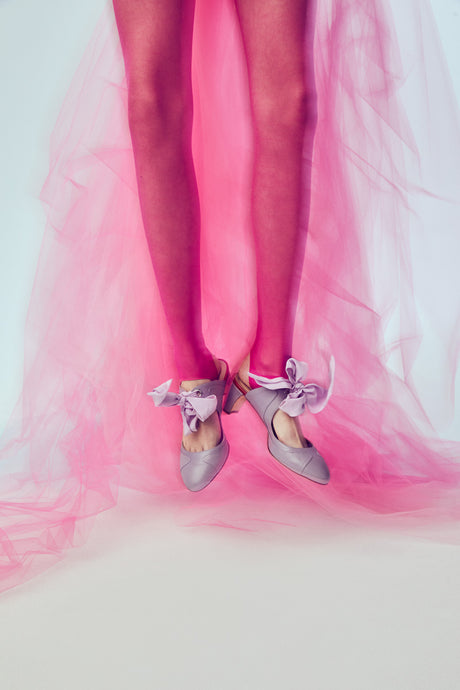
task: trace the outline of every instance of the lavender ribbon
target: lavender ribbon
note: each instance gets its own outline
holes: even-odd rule
[[[330,381],[327,389],[315,383],[303,383],[308,371],[308,365],[293,358],[289,359],[286,364],[286,368],[287,378],[277,377],[272,379],[260,376],[250,373],[249,374],[259,385],[271,390],[288,389],[289,391],[286,397],[278,407],[292,417],[296,417],[303,413],[306,407],[314,414],[319,413],[326,405],[331,395],[333,386],[335,367],[335,360],[331,356],[329,364]]]
[[[170,380],[153,389],[154,390],[148,393],[152,398],[156,406],[170,406],[179,405],[181,409],[184,422],[184,426],[189,432],[193,432],[197,431],[198,425],[198,421],[205,421],[217,408],[217,397],[213,395],[202,397],[200,391],[195,389],[190,391],[181,391],[177,394],[168,391],[173,379]]]

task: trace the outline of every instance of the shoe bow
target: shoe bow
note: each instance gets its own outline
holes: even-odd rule
[[[176,393],[169,392],[169,388],[172,382],[172,378],[154,389],[148,393],[152,398],[156,406],[171,406],[178,405],[180,406],[185,426],[189,432],[193,432],[197,431],[198,425],[198,421],[205,421],[217,408],[217,399],[216,395],[202,396],[201,391],[198,389]]]
[[[308,365],[293,358],[288,359],[286,366],[287,378],[277,377],[272,379],[250,373],[249,374],[259,385],[271,390],[288,389],[287,397],[281,402],[279,408],[293,418],[303,413],[306,407],[315,414],[321,411],[326,405],[332,392],[335,367],[335,360],[331,356],[329,364],[330,381],[327,389],[313,382],[303,382],[308,372]]]

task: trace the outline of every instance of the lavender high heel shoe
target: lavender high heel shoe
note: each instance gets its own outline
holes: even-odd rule
[[[256,411],[266,426],[268,433],[268,448],[270,453],[283,465],[298,474],[320,484],[328,484],[330,477],[330,472],[324,459],[313,445],[305,438],[305,447],[299,448],[290,447],[280,441],[274,430],[273,419],[279,408],[292,417],[297,417],[307,408],[313,413],[318,413],[325,407],[332,392],[334,373],[334,358],[330,359],[330,382],[327,390],[314,383],[302,383],[308,369],[307,364],[291,358],[286,363],[287,378],[278,377],[271,379],[249,373],[250,377],[256,381],[260,387],[252,389],[242,382],[238,374],[234,378],[225,403],[224,411],[229,414],[238,411],[243,401],[247,400]]]
[[[156,406],[170,406],[179,405],[183,422],[183,435],[196,431],[200,421],[206,421],[216,410],[221,424],[222,403],[228,376],[228,364],[223,360],[219,360],[222,368],[218,379],[197,385],[190,391],[185,391],[181,386],[178,394],[168,392],[172,379],[162,384],[149,393]],[[189,490],[195,492],[204,489],[216,476],[220,471],[225,463],[229,453],[229,445],[221,426],[222,432],[220,442],[214,447],[208,450],[194,452],[186,450],[182,442],[180,452],[180,469],[183,482]]]

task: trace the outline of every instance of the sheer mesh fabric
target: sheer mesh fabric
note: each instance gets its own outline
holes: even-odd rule
[[[119,486],[148,492],[186,525],[212,525],[252,530],[291,526],[310,528],[312,513],[323,511],[340,520],[418,530],[424,535],[458,539],[460,450],[453,420],[457,420],[454,393],[460,351],[458,269],[460,121],[429,6],[424,0],[408,0],[403,5],[387,0],[323,0],[315,7],[290,1],[291,23],[278,16],[278,27],[287,55],[279,55],[270,43],[270,74],[264,74],[262,31],[271,31],[254,13],[259,3],[212,0],[196,0],[191,52],[192,126],[190,150],[190,16],[186,8],[167,1],[154,4],[169,10],[156,44],[139,40],[136,70],[122,32],[123,54],[111,3],[103,15],[71,85],[51,139],[50,171],[41,195],[47,211],[47,225],[28,314],[23,391],[0,447],[0,587],[4,589],[35,575],[85,539],[94,515],[116,504]],[[168,378],[212,374],[210,352],[226,358],[234,370],[249,351],[261,374],[279,373],[280,361],[290,351],[309,365],[312,379],[325,384],[329,354],[337,360],[334,393],[322,414],[303,417],[304,431],[327,460],[332,479],[327,487],[318,487],[284,468],[266,453],[266,431],[248,406],[223,421],[232,452],[219,477],[199,496],[187,493],[181,482],[178,464],[180,416],[153,406],[147,392]],[[175,79],[151,66],[149,53],[161,46],[173,62]],[[293,66],[284,83],[275,63],[285,58]],[[118,25],[127,26],[131,20],[119,2]],[[312,87],[311,32],[314,25],[314,92]],[[151,3],[129,2],[128,13]]]
[[[251,349],[251,370],[264,375],[277,376],[283,373],[286,361],[291,355],[296,302],[307,233],[312,152],[317,110],[313,62],[314,2],[303,0],[235,0],[248,75],[253,145],[251,201],[257,283],[257,321],[255,339]],[[202,336],[200,277],[200,213],[191,142],[193,112],[191,71],[194,1],[113,0],[125,62],[128,87],[129,119],[143,220],[153,265],[168,323],[170,327],[180,376],[187,379],[215,377],[215,368]]]

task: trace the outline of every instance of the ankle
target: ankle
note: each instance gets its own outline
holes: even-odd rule
[[[237,383],[243,392],[247,392],[260,386],[256,382],[249,374],[251,368],[250,359],[249,353],[245,358],[241,364],[237,373]]]
[[[213,369],[212,376],[207,378],[186,379],[180,380],[180,387],[184,390],[189,391],[201,384],[213,381],[221,381],[226,379],[228,375],[228,365],[226,361],[213,357]]]
[[[203,362],[192,368],[190,367],[186,370],[181,367],[179,379],[181,387],[186,390],[189,390],[195,386],[203,383],[218,379],[220,375],[222,366],[220,360],[212,356],[210,359]]]
[[[190,391],[194,389],[195,387],[208,382],[212,380],[212,379],[207,378],[204,378],[200,379],[188,379],[180,381],[180,388],[185,391]]]
[[[241,383],[242,383],[250,389],[260,388],[260,386],[250,374],[254,374],[258,376],[262,376],[266,378],[276,378],[285,375],[285,372],[283,366],[280,371],[265,362],[261,362],[257,360],[249,354],[248,354],[243,361],[238,371],[238,377]]]

